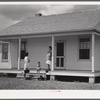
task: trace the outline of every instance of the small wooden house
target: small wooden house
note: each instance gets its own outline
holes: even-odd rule
[[[94,82],[96,77],[100,76],[100,10],[94,10],[92,11],[76,12],[63,14],[44,16],[37,16],[29,18],[11,26],[5,29],[0,32],[0,73],[4,70],[8,70],[10,71],[14,69],[18,70],[23,69],[23,65],[24,61],[23,60],[25,52],[29,52],[30,63],[29,65],[30,69],[32,69],[36,68],[36,65],[39,60],[41,63],[41,68],[43,69],[47,69],[46,60],[46,55],[48,50],[48,46],[52,45],[52,64],[50,73],[48,73],[51,77],[55,78],[53,77],[57,75],[64,76],[76,76],[89,77],[89,82]]]

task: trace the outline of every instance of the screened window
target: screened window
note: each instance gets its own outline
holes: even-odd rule
[[[21,59],[24,59],[26,51],[26,41],[21,41]]]
[[[64,67],[64,42],[58,42],[56,46],[56,67]]]
[[[8,60],[8,43],[3,43],[2,46],[2,59],[4,60]]]
[[[64,43],[57,43],[57,54],[55,55],[60,56],[64,56]]]
[[[81,38],[79,42],[80,42],[79,45],[79,59],[90,59],[90,38]]]

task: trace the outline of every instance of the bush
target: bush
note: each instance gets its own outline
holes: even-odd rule
[[[7,73],[7,77],[16,77],[18,75],[14,73],[15,74],[11,73]]]

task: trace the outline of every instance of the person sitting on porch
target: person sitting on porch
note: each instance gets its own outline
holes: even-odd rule
[[[37,73],[39,73],[41,69],[41,65],[40,62],[37,62],[37,68],[36,66]]]
[[[28,52],[25,54],[24,61],[24,77],[26,80],[26,74],[29,73],[28,62],[29,64],[30,60],[28,56],[29,55]]]
[[[48,70],[45,72],[48,72],[50,70],[52,58],[52,48],[53,47],[49,46],[49,51],[47,53],[46,59],[46,63],[48,67]]]

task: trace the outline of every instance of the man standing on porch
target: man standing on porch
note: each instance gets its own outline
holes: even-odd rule
[[[49,67],[51,67],[52,61],[52,48],[53,47],[49,46],[49,51],[47,53],[46,59],[46,63],[48,67],[47,73],[51,68]]]

